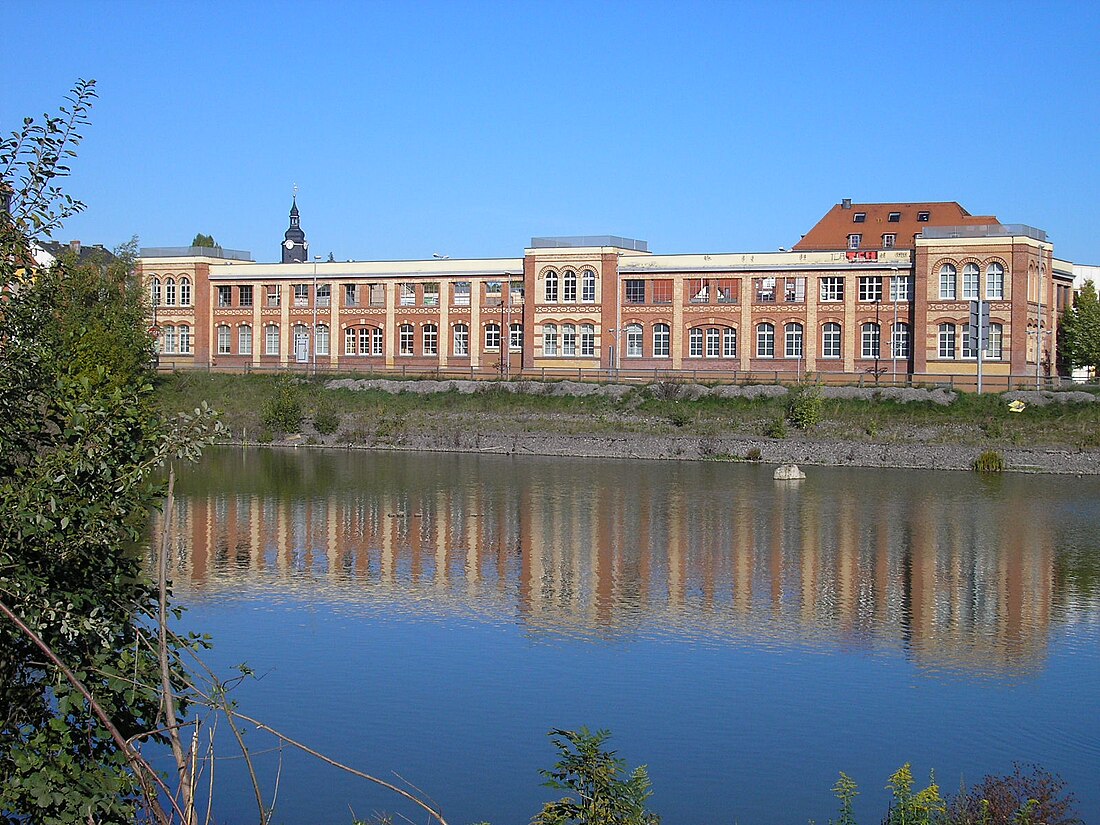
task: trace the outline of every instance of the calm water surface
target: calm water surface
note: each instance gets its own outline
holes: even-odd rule
[[[971,474],[813,468],[797,487],[775,483],[769,467],[732,464],[258,450],[213,452],[180,480],[174,528],[177,596],[189,607],[186,625],[215,635],[209,660],[224,673],[244,661],[261,676],[234,691],[241,708],[350,765],[392,779],[394,772],[434,796],[451,823],[525,823],[554,792],[539,786],[538,771],[556,758],[544,734],[552,727],[609,727],[613,744],[631,765],[647,762],[655,791],[652,807],[670,823],[821,823],[836,812],[829,789],[842,769],[862,785],[856,811],[869,822],[885,808],[885,778],[905,760],[949,790],[1020,761],[1040,763],[1070,781],[1087,821],[1100,823],[1100,481],[1026,475],[982,481]],[[270,751],[258,757],[267,784],[279,777],[277,822],[344,822],[379,811],[404,811],[393,796],[293,753]],[[222,822],[255,820],[238,761],[218,765]],[[254,731],[249,740],[261,752],[272,743]]]

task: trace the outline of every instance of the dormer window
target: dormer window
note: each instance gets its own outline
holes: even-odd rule
[[[853,222],[857,223],[861,223],[865,222],[866,218],[866,212],[856,212],[853,216]]]
[[[901,216],[901,212],[890,212],[888,216],[888,222],[900,222]]]
[[[848,249],[859,249],[861,244],[862,236],[861,234],[848,234]]]
[[[890,233],[882,235],[882,245],[884,249],[894,248],[896,244],[896,234]]]
[[[926,211],[921,211],[917,213],[917,222],[928,222],[930,218],[930,212]]]

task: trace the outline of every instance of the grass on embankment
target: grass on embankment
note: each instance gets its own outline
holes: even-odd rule
[[[311,434],[314,414],[327,408],[338,423],[331,440],[341,443],[359,443],[425,428],[438,431],[442,426],[489,432],[542,432],[558,434],[601,434],[643,432],[659,434],[742,435],[838,439],[892,443],[909,442],[1012,446],[1042,446],[1083,449],[1100,447],[1100,403],[1033,406],[1014,414],[999,395],[960,394],[949,407],[923,401],[904,404],[888,400],[822,399],[817,409],[817,422],[802,432],[790,422],[789,398],[676,400],[642,385],[618,399],[600,396],[529,395],[490,389],[466,395],[453,391],[428,395],[325,388],[328,378],[298,381],[296,395],[304,416],[302,431]],[[223,413],[223,421],[235,438],[264,441],[281,437],[262,422],[263,411],[275,394],[275,376],[196,373],[161,375],[157,381],[158,402],[165,413],[192,410],[204,401]]]

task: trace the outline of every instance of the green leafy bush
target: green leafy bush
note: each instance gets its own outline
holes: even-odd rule
[[[768,423],[765,428],[765,433],[768,437],[775,438],[786,438],[788,434],[787,419],[782,416],[777,416]]]
[[[283,375],[275,379],[273,392],[263,407],[261,421],[264,427],[279,433],[294,433],[299,431],[304,415],[298,385],[292,377]]]
[[[823,408],[822,385],[815,383],[804,383],[796,387],[790,394],[787,407],[787,418],[792,425],[802,430],[807,430],[819,423],[822,419]]]
[[[762,460],[762,454],[760,448],[754,447],[748,450],[745,455],[745,460],[757,462]]]
[[[974,461],[973,468],[976,472],[989,474],[1002,473],[1006,468],[1006,463],[1002,454],[995,450],[986,450]]]
[[[314,428],[320,435],[331,435],[338,430],[341,418],[334,403],[327,396],[321,395],[314,406],[313,419]]]

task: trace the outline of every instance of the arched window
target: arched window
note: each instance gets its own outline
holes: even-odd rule
[[[943,264],[940,269],[939,276],[939,298],[942,300],[954,300],[956,297],[956,285],[957,269],[951,264]]]
[[[176,284],[174,278],[167,278],[164,286],[165,296],[165,300],[164,302],[166,306],[175,306],[176,302]]]
[[[861,330],[861,357],[866,358],[878,358],[880,354],[880,339],[881,333],[879,324],[872,322],[867,322],[862,325]]]
[[[427,355],[434,355],[438,354],[438,327],[433,324],[425,324],[422,329],[422,354]]]
[[[279,355],[280,339],[280,330],[278,325],[270,324],[265,327],[265,354],[270,356],[273,355]]]
[[[399,355],[410,356],[414,354],[414,327],[410,324],[402,324],[399,328]]]
[[[706,349],[706,357],[711,358],[717,358],[720,354],[720,330],[715,327],[705,329]]]
[[[938,357],[942,359],[954,359],[956,356],[956,325],[952,323],[941,323],[938,328]]]
[[[453,342],[452,351],[455,356],[469,356],[469,327],[465,324],[456,324],[453,328]]]
[[[160,305],[161,301],[161,282],[159,278],[154,277],[151,281],[150,286],[150,295],[151,305],[155,307]]]
[[[177,351],[177,335],[176,328],[171,325],[163,327],[161,341],[161,351],[166,354],[175,354]]]
[[[383,345],[384,337],[382,327],[374,327],[369,329],[371,342],[370,347],[370,354],[374,356],[381,356],[383,353]]]
[[[485,349],[490,350],[499,350],[501,343],[501,327],[495,323],[490,323],[485,325],[484,332],[484,341]]]
[[[241,325],[238,329],[238,354],[243,355],[252,355],[252,326],[247,325]]]
[[[842,333],[841,324],[834,322],[826,322],[822,328],[822,357],[835,359],[841,357],[842,353]]]
[[[757,325],[757,357],[762,358],[772,358],[775,354],[775,328],[773,324],[769,322],[765,322]]]
[[[522,350],[523,346],[523,325],[519,322],[514,322],[509,325],[509,348],[514,351]]]
[[[545,274],[544,294],[546,302],[557,302],[558,298],[558,276],[555,270],[548,270]]]
[[[903,322],[898,322],[893,325],[892,332],[892,357],[897,358],[909,358],[911,337],[909,325]]]
[[[737,354],[737,329],[730,327],[723,328],[723,357],[728,358],[734,358]]]
[[[989,299],[1004,299],[1004,267],[999,263],[994,262],[988,265],[986,273],[986,297]]]
[[[1003,327],[1000,323],[989,323],[988,338],[988,342],[986,350],[986,357],[993,359],[1001,359],[1003,356]]]
[[[585,269],[582,274],[582,285],[581,298],[582,302],[591,303],[595,302],[596,298],[595,289],[596,280],[594,271],[590,269]]]
[[[689,357],[703,357],[703,328],[693,328],[689,330]]]
[[[670,357],[670,328],[668,324],[658,323],[653,326],[653,357]]]
[[[543,356],[556,356],[558,348],[557,343],[557,328],[555,324],[543,324]]]
[[[565,324],[562,328],[562,355],[571,357],[576,355],[576,327],[572,324]]]
[[[595,356],[595,333],[593,324],[580,324],[580,352],[581,356]]]
[[[575,272],[571,270],[564,270],[562,278],[562,298],[563,302],[574,303],[577,301],[577,276]]]
[[[979,291],[980,271],[978,265],[973,263],[968,263],[963,266],[962,281],[962,299],[979,299]]]
[[[191,354],[192,350],[191,345],[191,329],[189,325],[184,324],[179,326],[178,330],[179,340],[179,352],[182,354]]]
[[[353,327],[347,327],[344,331],[344,354],[349,356],[357,354],[356,344],[357,336],[357,330]]]
[[[330,342],[329,327],[323,323],[316,326],[315,335],[315,355],[329,355]]]
[[[191,306],[192,299],[191,292],[191,283],[189,279],[185,277],[180,279],[179,284],[179,300],[180,306],[187,307]]]
[[[626,334],[626,357],[641,357],[643,354],[643,330],[641,324],[628,324],[625,330]]]
[[[804,332],[802,323],[793,322],[785,325],[785,356],[789,358],[803,358],[803,338]]]
[[[219,355],[231,354],[231,328],[227,325],[219,325],[217,328],[217,351]]]

